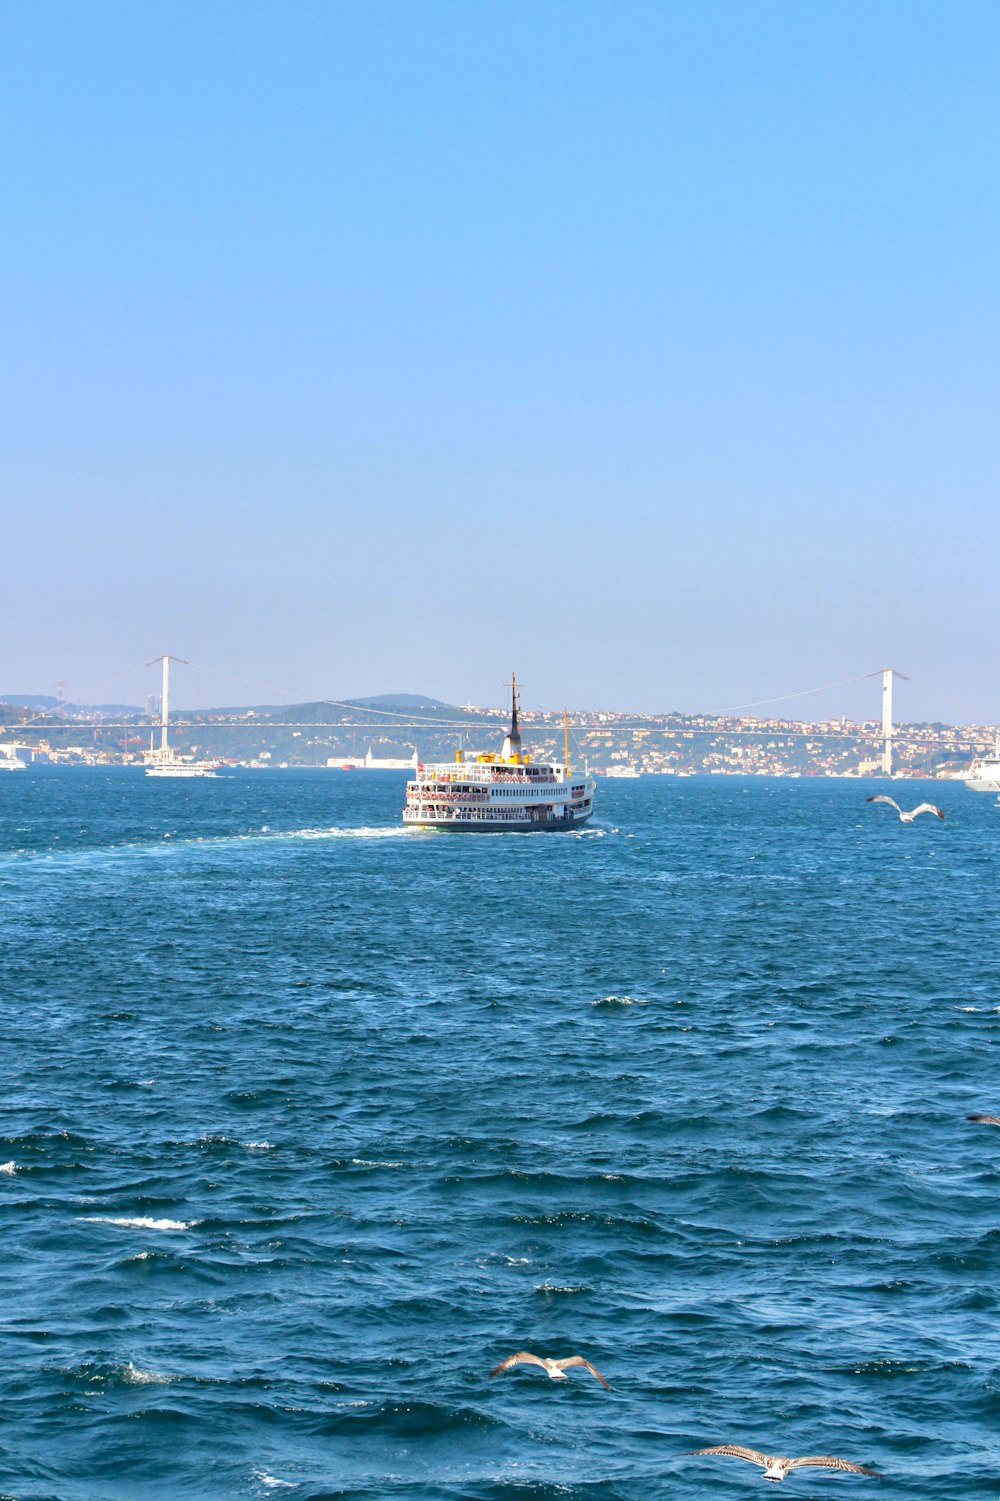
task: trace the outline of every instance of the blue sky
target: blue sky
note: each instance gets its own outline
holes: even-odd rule
[[[998,546],[1000,8],[976,3],[472,3],[32,3],[0,10],[0,277],[5,619],[0,691],[87,693],[123,673],[122,695],[140,702],[156,674],[129,671],[163,650],[300,697],[414,690],[457,701],[497,702],[513,667],[531,704],[715,710],[854,677],[891,661],[912,678],[896,692],[901,718],[1000,720]],[[878,713],[874,681],[788,702],[789,714]],[[259,691],[177,669],[177,701],[259,701]]]

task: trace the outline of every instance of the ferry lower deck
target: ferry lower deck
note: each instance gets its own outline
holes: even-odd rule
[[[545,830],[555,832],[582,826],[593,814],[594,780],[585,773],[573,773],[560,764],[506,764],[495,759],[462,764],[419,767],[416,778],[408,783],[403,818],[405,824],[460,831],[501,832]]]

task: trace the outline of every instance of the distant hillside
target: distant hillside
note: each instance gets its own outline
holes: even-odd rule
[[[408,710],[427,709],[434,710],[445,709],[452,710],[454,706],[427,696],[402,693],[392,693],[363,698],[358,698],[348,701],[363,707],[383,707],[389,709]]]
[[[49,695],[25,694],[0,694],[0,704],[10,708],[18,708],[38,710],[61,710],[69,714],[134,715],[142,713],[138,705],[121,703],[99,704],[80,704],[68,699],[60,703],[56,697]]]
[[[403,693],[390,693],[366,697],[359,697],[344,701],[347,705],[368,709],[382,709],[398,711],[441,711],[456,712],[454,706],[426,695]],[[9,707],[35,710],[58,709],[61,705],[55,696],[25,693],[0,693],[0,703]],[[80,705],[66,699],[60,707],[68,711],[84,710],[96,713],[112,713],[139,714],[143,712],[139,706],[121,703]],[[199,712],[212,714],[226,712],[245,713],[249,707],[256,713],[272,715],[285,714],[289,705],[219,706]],[[327,700],[309,701],[309,707],[320,707],[326,710],[329,706]],[[190,709],[179,711],[191,713]]]
[[[339,701],[314,701],[268,709],[243,710],[242,714],[253,713],[263,722],[335,726],[349,723],[361,727],[381,723],[387,726],[404,727],[408,721],[415,720],[418,725],[440,721],[450,725],[463,712],[438,700],[407,695],[390,695],[384,698],[370,698]],[[203,717],[209,717],[212,711],[204,711]],[[197,717],[188,713],[187,718]]]

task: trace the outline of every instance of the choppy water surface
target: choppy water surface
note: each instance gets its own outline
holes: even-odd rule
[[[38,770],[4,777],[0,786],[3,1062],[0,1187],[3,1216],[0,1491],[19,1499],[272,1497],[517,1499],[734,1497],[759,1491],[761,1472],[734,1460],[684,1457],[683,1450],[732,1440],[783,1453],[834,1452],[885,1471],[885,1480],[799,1470],[784,1483],[793,1497],[863,1494],[963,1501],[1000,1492],[1000,1130],[966,1122],[969,1111],[1000,1111],[1000,978],[997,963],[1000,809],[958,785],[933,788],[949,817],[905,827],[859,783],[712,779],[601,785],[595,826],[559,837],[429,835],[400,829],[401,776],[274,772],[183,784],[119,772]],[[612,1382],[609,1394],[583,1371],[559,1384],[528,1368],[489,1381],[489,1368],[516,1349],[586,1354]]]

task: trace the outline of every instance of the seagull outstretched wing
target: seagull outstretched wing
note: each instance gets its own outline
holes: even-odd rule
[[[488,1373],[491,1378],[505,1372],[515,1366],[522,1364],[533,1364],[545,1369],[544,1360],[529,1352],[521,1351],[508,1356]]]
[[[557,1364],[561,1370],[571,1367],[582,1367],[594,1376],[606,1389],[611,1390],[610,1385],[598,1370],[586,1359],[579,1355],[574,1355],[567,1358],[558,1360]]]
[[[880,794],[870,796],[865,800],[870,803],[885,803],[893,807],[897,812],[901,812],[900,805],[891,797],[884,794]]]
[[[944,821],[945,817],[944,813],[935,805],[925,802],[919,805],[912,810],[912,818],[924,812],[929,812],[935,815],[939,819]]]
[[[820,1467],[834,1470],[845,1471],[873,1476],[879,1473],[872,1469],[835,1456],[804,1456],[790,1459],[788,1463],[788,1470],[803,1467]]]
[[[762,1452],[740,1444],[723,1444],[686,1452],[697,1455],[712,1454],[734,1457],[746,1460],[767,1469],[769,1457]]]

